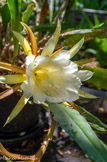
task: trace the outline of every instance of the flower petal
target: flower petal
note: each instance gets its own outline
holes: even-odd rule
[[[25,69],[22,68],[14,65],[2,62],[0,62],[0,68],[11,71],[24,74],[26,72]]]
[[[54,97],[50,96],[46,96],[46,101],[52,103],[59,103],[63,100],[59,97],[58,99],[58,96],[52,96]]]
[[[36,55],[32,55],[32,54],[26,57],[26,65],[29,66],[27,65],[32,64],[33,60],[34,62],[35,56]]]
[[[67,90],[76,92],[77,94],[77,90],[81,87],[82,84],[79,78],[72,74],[71,75],[67,74],[69,75],[65,75],[65,81],[64,79],[65,85],[64,86]]]
[[[69,98],[66,99],[66,101],[71,102],[71,101],[75,101],[75,100],[79,99],[79,97],[78,93],[77,93],[73,91],[68,91],[69,95]]]
[[[78,71],[78,67],[77,64],[76,64],[71,61],[69,65],[68,66],[64,68],[65,73],[69,73],[70,74],[74,73]]]
[[[53,36],[49,39],[44,48],[41,54],[41,55],[46,56],[47,55],[51,55],[54,50],[56,45],[58,41],[61,30],[61,26],[59,20],[57,23],[57,26]]]
[[[79,51],[82,46],[84,42],[84,38],[82,38],[79,42],[72,47],[69,52],[70,52],[71,56],[71,58]]]
[[[52,103],[58,103],[64,101],[64,100],[69,102],[77,100],[79,97],[78,93],[72,91],[66,90],[68,91],[63,91],[63,93],[58,94],[60,95],[52,96],[46,96],[46,101]]]
[[[32,51],[30,46],[27,40],[19,33],[15,31],[13,31],[13,33],[17,39],[18,39],[25,51],[27,55],[33,54],[32,53]]]
[[[26,80],[26,75],[24,74],[20,75],[8,75],[0,76],[0,83],[5,84],[14,84],[21,83]]]
[[[23,94],[26,98],[30,98],[32,95],[30,91],[30,88],[28,83],[27,82],[26,80],[21,86],[22,91],[23,89]]]
[[[70,52],[66,50],[63,50],[59,52],[52,56],[53,59],[55,60],[68,59],[66,60],[70,59]]]
[[[37,43],[34,35],[32,31],[25,23],[21,22],[21,23],[25,28],[27,31],[30,38],[31,43],[32,47],[32,53],[36,55],[37,57]]]
[[[21,85],[22,84],[18,84],[0,93],[0,100],[12,94],[16,91],[18,90],[16,89],[19,89]]]
[[[39,103],[44,102],[46,100],[46,96],[41,90],[39,86],[34,77],[36,76],[31,76],[29,79],[29,84],[30,90],[34,99],[34,102]]]
[[[81,81],[85,81],[91,78],[93,74],[94,73],[88,70],[80,70],[76,72],[75,71],[75,75],[80,78]]]
[[[10,114],[6,121],[4,125],[5,126],[17,116],[23,108],[28,101],[30,99],[27,99],[23,96],[22,96],[13,110]]]

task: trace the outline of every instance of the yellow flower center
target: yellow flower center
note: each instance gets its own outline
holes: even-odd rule
[[[35,74],[35,79],[37,85],[39,85],[37,86],[41,88],[43,92],[49,96],[56,96],[54,95],[58,93],[58,88],[60,87],[59,84],[61,81],[59,77],[58,78],[58,73],[54,71],[52,73],[52,68],[46,68],[42,69],[36,69]]]

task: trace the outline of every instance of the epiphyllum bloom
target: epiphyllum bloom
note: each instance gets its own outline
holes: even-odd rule
[[[18,84],[2,93],[1,94],[0,98],[3,98],[11,94],[17,90],[20,86],[23,91],[23,95],[17,104],[8,118],[5,124],[9,123],[22,109],[27,102],[31,96],[33,96],[34,102],[38,103],[49,102],[55,103],[58,102],[68,101],[68,102],[76,100],[79,98],[78,90],[82,84],[81,81],[85,81],[89,79],[92,75],[92,72],[91,72],[87,70],[78,70],[77,64],[76,64],[69,60],[76,54],[83,44],[84,43],[84,39],[82,39],[74,46],[68,51],[66,50],[61,50],[61,49],[53,53],[53,52],[58,41],[61,29],[60,22],[58,22],[57,25],[54,35],[49,39],[42,52],[41,55],[37,56],[37,46],[35,38],[30,28],[25,24],[23,24],[27,31],[29,35],[32,46],[32,51],[27,41],[23,36],[16,32],[13,32],[14,34],[20,42],[28,56],[26,58],[26,70],[13,65],[11,65],[4,63],[0,63],[1,68],[16,72],[22,74],[17,74],[2,76],[0,76],[0,82],[10,84],[14,84]]]
[[[68,51],[63,50],[52,56],[53,57],[43,56],[37,56],[36,59],[34,55],[31,55],[27,56],[26,61],[26,72],[27,80],[23,83],[21,87],[24,93],[24,96],[27,98],[31,98],[29,97],[33,96],[34,102],[39,103],[45,102],[46,101],[54,103],[65,101],[69,101],[68,102],[77,100],[79,98],[78,91],[78,90],[82,84],[81,81],[84,81],[88,79],[92,76],[92,72],[86,70],[82,70],[78,71],[78,69],[77,64],[76,64],[69,60],[70,58],[70,52]]]

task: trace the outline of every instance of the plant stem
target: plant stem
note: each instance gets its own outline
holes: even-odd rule
[[[51,140],[52,140],[53,135],[56,125],[56,123],[54,119],[52,117],[52,121],[51,126],[48,131],[47,135],[40,148],[36,154],[36,156],[38,159],[39,160],[34,162],[39,162],[42,158],[47,148],[50,141]]]

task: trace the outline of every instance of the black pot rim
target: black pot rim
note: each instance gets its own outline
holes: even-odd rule
[[[17,133],[9,133],[11,134],[7,133],[0,133],[0,142],[4,143],[5,144],[10,144],[14,142],[20,142],[24,140],[29,139],[34,136],[38,136],[39,134],[43,129],[47,122],[46,117],[44,112],[41,112],[40,115],[40,119],[38,123],[34,123],[36,124],[34,125],[29,129],[28,130]]]

